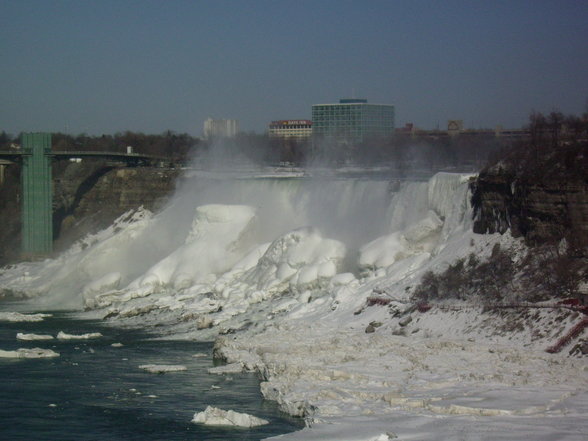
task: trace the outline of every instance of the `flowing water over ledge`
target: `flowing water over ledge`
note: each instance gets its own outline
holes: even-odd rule
[[[54,358],[26,359],[0,358],[0,439],[13,440],[256,440],[300,429],[303,423],[280,412],[274,402],[264,401],[259,391],[259,379],[253,374],[212,375],[206,372],[213,364],[210,343],[182,341],[152,341],[146,333],[106,327],[101,322],[76,319],[66,313],[55,313],[41,322],[0,322],[0,349],[5,351],[38,347],[58,352],[61,356]],[[247,413],[269,420],[270,424],[251,429],[203,426],[190,423],[195,412],[202,411],[208,405]],[[56,336],[60,331],[77,335],[94,332],[102,332],[103,338],[79,340],[17,341],[18,332]],[[184,365],[186,371],[152,374],[138,367],[145,364]],[[112,343],[122,343],[119,348]]]

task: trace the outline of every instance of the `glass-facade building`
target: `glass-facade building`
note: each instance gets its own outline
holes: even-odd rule
[[[313,138],[333,138],[344,141],[359,143],[371,138],[378,138],[391,136],[394,132],[395,120],[395,110],[393,105],[375,104],[369,104],[366,99],[341,99],[338,104],[318,104],[312,106]]]

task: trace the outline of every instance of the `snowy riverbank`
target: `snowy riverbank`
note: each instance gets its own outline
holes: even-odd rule
[[[217,353],[233,363],[239,361],[247,368],[259,370],[266,380],[261,386],[265,397],[276,401],[289,413],[307,417],[310,427],[303,431],[278,438],[286,440],[372,440],[385,433],[394,433],[401,439],[460,439],[509,440],[529,438],[540,440],[582,440],[587,428],[585,418],[588,402],[586,361],[544,352],[550,338],[533,338],[534,330],[552,328],[550,322],[556,314],[545,313],[537,322],[532,318],[517,323],[524,331],[502,332],[495,312],[483,313],[477,308],[459,312],[430,311],[423,314],[414,311],[412,322],[404,327],[398,325],[405,317],[390,318],[389,308],[374,305],[353,321],[335,323],[328,316],[310,321],[291,321],[269,328],[264,333],[226,337],[217,342]],[[364,331],[373,322],[382,323],[372,334]],[[393,335],[400,326],[407,335]],[[562,325],[572,321],[569,313]]]

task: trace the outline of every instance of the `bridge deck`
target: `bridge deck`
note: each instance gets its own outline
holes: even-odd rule
[[[97,157],[136,160],[170,161],[170,158],[160,156],[137,153],[111,152],[110,151],[51,151],[46,154],[49,156],[59,158],[72,158]],[[20,151],[5,151],[0,150],[0,158],[18,159],[24,156],[32,155],[32,152],[20,150]]]

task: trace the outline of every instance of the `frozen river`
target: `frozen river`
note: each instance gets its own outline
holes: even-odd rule
[[[256,440],[299,429],[302,422],[279,412],[275,403],[263,400],[259,388],[259,379],[253,374],[214,375],[206,371],[213,366],[211,344],[182,341],[153,341],[144,333],[105,327],[98,322],[71,318],[66,314],[54,313],[52,317],[36,322],[0,322],[0,349],[7,351],[37,347],[53,351],[60,356],[26,359],[0,358],[0,397],[0,439],[7,440],[227,440]],[[204,410],[207,404],[250,414],[269,420],[270,424],[250,429],[198,425],[190,422],[195,413]],[[155,375],[138,367],[149,364],[183,366],[186,370]],[[55,337],[50,340],[16,340],[20,332],[22,338],[38,338],[43,335]],[[77,339],[73,337],[90,336],[99,332],[103,337]],[[62,339],[55,338],[61,332]]]

